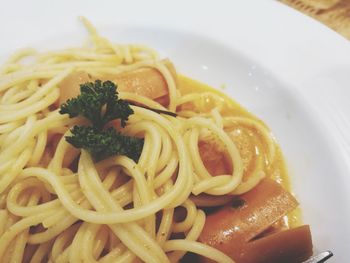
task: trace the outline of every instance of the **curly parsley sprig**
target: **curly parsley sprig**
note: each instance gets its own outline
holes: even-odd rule
[[[70,118],[79,116],[83,116],[91,122],[92,126],[74,126],[71,130],[72,136],[66,136],[66,140],[76,148],[82,148],[86,150],[97,160],[101,160],[113,155],[125,155],[137,162],[142,151],[144,139],[128,136],[122,134],[112,127],[105,129],[106,124],[115,119],[119,119],[123,128],[125,126],[129,116],[134,113],[127,101],[118,98],[117,86],[112,81],[104,81],[97,80],[94,82],[90,82],[80,85],[80,92],[82,93],[75,98],[70,99],[65,103],[61,105],[60,114],[69,114]]]

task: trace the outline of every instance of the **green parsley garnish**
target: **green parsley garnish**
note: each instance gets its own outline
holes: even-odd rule
[[[125,155],[138,162],[143,146],[143,139],[122,134],[112,127],[105,129],[106,124],[115,119],[119,119],[123,128],[126,124],[128,118],[133,112],[128,102],[118,98],[118,94],[116,85],[110,81],[101,82],[99,79],[94,82],[90,82],[80,85],[80,92],[82,93],[75,98],[70,99],[65,103],[61,105],[60,114],[69,114],[70,118],[82,116],[89,120],[92,126],[74,126],[71,130],[72,136],[66,136],[66,140],[76,148],[82,148],[86,150],[97,160],[101,160],[113,155]]]

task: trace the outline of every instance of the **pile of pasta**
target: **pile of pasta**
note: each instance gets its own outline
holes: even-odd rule
[[[267,202],[277,196],[285,205],[281,211],[270,212],[272,218],[266,223],[250,222],[256,225],[254,234],[249,230],[249,241],[278,221],[297,206],[296,200],[286,191],[282,190],[271,181],[266,181],[267,173],[276,171],[277,164],[282,162],[278,146],[267,127],[260,121],[217,92],[209,89],[200,92],[191,89],[191,80],[178,75],[170,60],[161,60],[156,52],[144,46],[115,44],[99,35],[87,20],[83,20],[90,33],[89,43],[81,47],[40,53],[30,49],[23,50],[13,55],[1,69],[0,84],[0,259],[4,262],[178,262],[189,252],[200,255],[199,260],[211,260],[221,262],[241,262],[213,241],[208,229],[216,229],[212,225],[224,218],[209,210],[213,207],[227,207],[228,202],[239,218],[252,218],[257,208],[248,215],[239,215],[242,203],[235,209],[230,204],[249,197],[258,185],[267,189],[280,189],[265,195]],[[96,162],[86,150],[76,149],[65,140],[73,126],[85,122],[84,118],[69,118],[67,114],[59,114],[59,105],[79,93],[79,84],[97,79],[110,80],[117,84],[120,98],[134,102],[133,111],[121,133],[144,138],[144,145],[138,163],[125,156],[115,156]],[[157,113],[148,108],[174,112],[176,117]],[[244,234],[237,243],[247,238]],[[236,242],[229,249],[235,250]],[[261,193],[259,200],[265,198]],[[236,221],[238,229],[241,223]]]

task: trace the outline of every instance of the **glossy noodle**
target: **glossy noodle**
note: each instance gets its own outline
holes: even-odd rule
[[[0,88],[0,259],[4,262],[178,262],[188,251],[219,262],[235,262],[232,258],[206,243],[198,240],[206,221],[205,207],[224,205],[235,195],[246,193],[258,185],[268,172],[275,171],[271,176],[285,183],[284,171],[276,169],[283,162],[278,146],[265,124],[216,91],[208,88],[197,89],[202,85],[174,72],[171,62],[162,60],[154,50],[140,45],[123,45],[113,43],[99,35],[89,22],[82,19],[90,33],[89,43],[81,47],[41,53],[31,50],[22,50],[11,57],[1,69]],[[166,97],[157,89],[155,97],[124,89],[119,90],[120,98],[133,102],[133,112],[124,128],[119,128],[123,134],[144,138],[144,144],[138,163],[124,155],[116,155],[97,162],[86,150],[76,149],[65,140],[72,126],[87,123],[83,118],[69,118],[67,114],[59,114],[59,106],[68,80],[75,76],[85,81],[92,81],[98,79],[115,81],[118,86],[118,77],[144,68],[156,70],[166,84]],[[157,113],[149,108],[177,113],[177,117]],[[176,220],[181,209],[183,216]]]

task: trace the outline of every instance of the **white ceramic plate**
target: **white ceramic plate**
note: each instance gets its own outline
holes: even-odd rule
[[[311,225],[316,252],[329,249],[336,254],[330,262],[346,262],[350,245],[350,108],[349,104],[350,46],[348,41],[317,22],[277,2],[265,1],[160,1],[47,1],[6,1],[0,10],[0,60],[17,48],[31,46],[48,49],[81,44],[86,33],[76,19],[78,15],[84,15],[94,23],[102,34],[116,41],[144,43],[157,49],[174,61],[180,72],[216,87],[226,84],[223,90],[261,118],[270,126],[281,145],[289,166],[294,191],[301,203],[304,216],[304,222]]]

